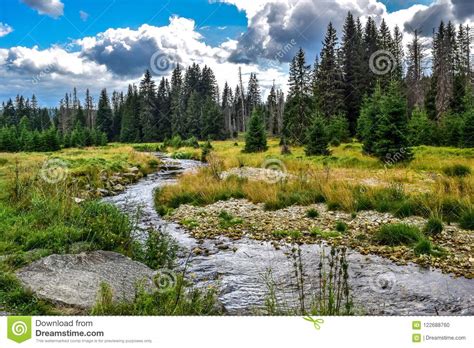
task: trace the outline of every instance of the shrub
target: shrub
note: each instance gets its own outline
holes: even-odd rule
[[[474,210],[466,210],[461,214],[459,222],[461,228],[469,230],[474,230]]]
[[[431,236],[436,235],[441,233],[443,229],[443,225],[441,220],[435,217],[431,217],[427,222],[424,227],[423,231],[425,235]]]
[[[414,249],[414,253],[417,255],[426,254],[430,255],[432,252],[432,245],[430,241],[424,238],[423,238],[415,245]]]
[[[471,174],[471,169],[467,166],[459,164],[454,165],[443,168],[443,172],[448,176],[453,177],[463,177],[467,176]]]
[[[423,236],[419,229],[416,227],[405,224],[399,223],[401,224],[388,224],[381,227],[376,233],[374,238],[377,243],[384,245],[394,246],[401,245],[411,245],[421,240]]]
[[[317,218],[319,217],[319,213],[316,209],[312,208],[311,208],[306,211],[306,217],[311,218]]]
[[[343,233],[347,231],[348,227],[348,226],[345,222],[341,221],[337,221],[336,224],[336,231],[341,232]]]

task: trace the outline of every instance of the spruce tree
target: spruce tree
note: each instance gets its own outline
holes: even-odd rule
[[[203,121],[201,116],[202,110],[202,102],[200,97],[196,91],[192,91],[190,96],[188,100],[186,112],[186,137],[190,137],[201,138],[201,122]]]
[[[121,123],[120,142],[140,142],[140,132],[138,127],[139,121],[138,117],[139,113],[139,103],[138,96],[131,85],[129,85],[128,90],[123,109],[123,113]]]
[[[367,154],[372,154],[375,152],[374,145],[377,139],[376,133],[374,132],[377,125],[379,116],[382,111],[382,94],[381,90],[380,85],[377,84],[374,92],[371,97],[365,97],[362,105],[361,110],[360,116],[358,120],[357,133],[358,138],[362,141],[363,145],[363,151]]]
[[[101,131],[105,133],[110,140],[113,136],[112,121],[113,117],[109,99],[105,87],[101,92],[98,105],[97,116],[97,128]]]
[[[404,162],[411,161],[413,157],[407,135],[406,99],[401,95],[400,87],[398,82],[392,81],[386,95],[383,96],[381,105],[382,109],[377,121],[373,130],[375,134],[374,151],[374,155],[383,161],[398,162]]]
[[[355,134],[356,127],[362,101],[361,86],[361,80],[363,73],[362,39],[360,29],[357,25],[361,24],[356,22],[350,11],[346,18],[343,30],[342,48],[343,60],[343,64],[342,68],[343,72],[343,87],[345,111],[349,123],[349,127],[351,134]]]
[[[305,52],[300,48],[290,65],[289,78],[289,91],[283,119],[283,135],[287,141],[297,144],[304,144],[306,136],[306,131],[311,122],[312,102],[312,86],[310,66],[306,64]]]
[[[162,141],[171,137],[172,133],[170,101],[170,86],[168,80],[163,77],[159,85],[157,93],[157,107],[158,137],[160,141]]]
[[[183,99],[182,97],[183,91],[182,70],[179,64],[178,64],[172,73],[171,80],[171,86],[170,107],[171,117],[172,135],[178,135],[182,136],[185,132],[185,113]]]
[[[314,118],[313,123],[309,130],[307,137],[307,143],[305,148],[305,152],[307,156],[320,155],[329,155],[328,141],[329,141],[324,118],[317,114]]]
[[[417,107],[413,111],[410,119],[408,125],[408,139],[411,146],[426,145],[434,145],[434,141],[436,124],[428,118],[426,111]]]
[[[330,22],[328,26],[320,56],[320,61],[317,73],[317,82],[319,94],[318,98],[319,102],[318,109],[322,114],[324,116],[328,118],[336,114],[340,113],[344,110],[343,103],[343,87],[342,72],[338,57],[337,38],[336,31],[331,22]]]
[[[157,120],[155,119],[156,111],[156,88],[150,72],[146,70],[144,77],[141,81],[139,90],[140,104],[140,112],[139,117],[141,129],[142,141],[147,142],[152,142],[158,140],[157,131]]]
[[[249,121],[248,130],[245,137],[245,145],[244,152],[250,153],[255,152],[261,152],[267,150],[267,145],[266,134],[263,119],[258,109],[255,109],[252,113],[252,115]]]

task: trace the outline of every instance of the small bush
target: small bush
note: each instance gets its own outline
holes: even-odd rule
[[[459,164],[454,165],[443,168],[443,172],[448,176],[453,177],[463,177],[467,176],[471,174],[471,169],[467,166]]]
[[[435,217],[431,217],[427,222],[424,227],[423,231],[425,235],[432,236],[437,235],[441,233],[443,229],[443,224],[441,220]]]
[[[414,252],[417,256],[420,255],[425,254],[430,255],[432,252],[432,245],[430,241],[424,238],[425,239],[422,239],[416,244],[414,248]]]
[[[337,221],[336,224],[336,231],[343,233],[347,232],[348,226],[345,222],[341,221]]]
[[[316,209],[312,208],[311,208],[306,211],[306,217],[314,219],[314,218],[318,218],[319,217],[319,213]]]
[[[376,242],[383,245],[395,246],[400,245],[412,245],[422,239],[422,235],[419,229],[416,227],[405,224],[388,224],[381,227],[377,232],[374,237]]]
[[[474,230],[474,210],[467,210],[461,214],[459,222],[461,228],[469,230]]]

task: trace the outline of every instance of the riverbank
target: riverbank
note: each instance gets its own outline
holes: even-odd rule
[[[138,211],[133,217],[121,212],[117,207],[99,200],[104,196],[112,196],[126,190],[127,185],[134,183],[158,169],[159,160],[154,154],[140,153],[129,146],[113,144],[105,147],[64,150],[52,153],[34,153],[0,154],[0,261],[0,311],[21,315],[68,314],[165,315],[178,314],[182,315],[219,313],[212,290],[194,290],[192,298],[186,294],[193,287],[179,272],[173,273],[173,281],[164,292],[157,286],[144,291],[137,282],[141,275],[146,275],[149,282],[161,282],[160,269],[173,269],[176,247],[169,238],[150,228],[142,242],[133,238],[136,227],[134,218],[138,218]],[[123,269],[140,269],[142,273],[124,272],[118,283],[109,270],[118,267],[119,260]],[[120,297],[125,283],[129,295],[125,300]],[[73,266],[64,271],[63,266],[66,262]],[[88,301],[86,306],[83,298],[86,293]],[[93,264],[97,264],[94,271],[89,267]]]
[[[404,245],[396,246],[379,245],[374,242],[374,237],[381,226],[390,224],[403,223],[423,229],[427,222],[424,218],[416,216],[400,219],[389,213],[381,213],[374,211],[362,211],[354,215],[340,211],[330,211],[324,203],[305,206],[294,205],[280,210],[272,211],[265,210],[263,203],[255,204],[246,200],[230,199],[201,207],[182,205],[167,218],[179,223],[188,230],[193,237],[199,239],[215,238],[223,236],[236,240],[245,237],[258,240],[269,241],[277,248],[286,243],[309,244],[318,243],[323,240],[332,245],[349,247],[363,254],[374,254],[386,257],[400,265],[405,265],[410,261],[424,266],[437,268],[445,272],[474,279],[474,261],[472,249],[474,242],[474,235],[454,224],[445,227],[440,234],[429,240],[443,252],[439,256],[423,254],[417,255],[412,247]]]
[[[364,254],[380,255],[400,264],[411,262],[440,269],[444,272],[468,278],[474,278],[474,248],[473,177],[470,173],[474,160],[472,149],[458,149],[423,147],[414,148],[415,160],[408,165],[384,164],[364,155],[359,143],[343,144],[332,149],[332,156],[305,157],[300,147],[292,148],[292,155],[280,155],[278,143],[271,139],[268,152],[252,154],[242,153],[242,144],[237,142],[214,142],[208,166],[196,173],[180,177],[175,185],[158,190],[155,197],[156,206],[159,213],[179,223],[198,239],[227,236],[233,239],[248,237],[258,240],[271,240],[278,247],[279,242],[312,243],[323,240],[331,244],[348,246]],[[174,151],[182,153],[197,151],[185,148]]]

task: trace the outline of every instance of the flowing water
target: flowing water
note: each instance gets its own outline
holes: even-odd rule
[[[151,227],[167,232],[182,246],[179,259],[182,266],[190,254],[187,268],[188,274],[192,274],[198,284],[214,283],[220,287],[219,298],[229,315],[250,314],[263,305],[268,291],[263,277],[270,268],[283,302],[294,305],[296,297],[293,263],[288,257],[284,248],[277,250],[268,242],[263,242],[245,238],[235,241],[223,238],[199,241],[191,237],[186,230],[175,224],[163,220],[154,210],[153,193],[155,188],[174,183],[178,174],[198,168],[203,165],[197,161],[172,159],[157,153],[163,163],[160,171],[149,176],[130,186],[119,195],[104,199],[114,204],[127,213],[133,213],[140,209],[138,232]],[[414,264],[400,266],[387,259],[373,255],[365,255],[349,250],[347,256],[349,267],[350,284],[356,308],[368,314],[379,315],[474,315],[474,279],[456,278],[448,274],[444,274],[437,270],[427,269]],[[302,257],[307,284],[316,279],[317,267],[322,251],[328,247],[313,244],[302,246]],[[207,255],[194,255],[189,252],[196,247],[209,250]],[[136,238],[145,238],[139,233]]]

